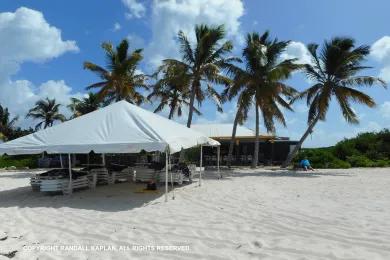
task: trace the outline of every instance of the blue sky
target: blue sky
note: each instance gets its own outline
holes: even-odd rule
[[[379,76],[390,81],[390,29],[387,17],[390,9],[390,2],[385,0],[374,0],[369,3],[361,0],[337,0],[317,1],[309,0],[285,1],[191,0],[142,1],[137,0],[29,1],[1,0],[0,5],[0,42],[4,45],[0,49],[0,103],[9,107],[12,113],[20,115],[19,125],[26,126],[35,123],[23,118],[26,112],[36,100],[47,96],[54,97],[65,105],[72,96],[81,97],[85,92],[85,87],[98,80],[95,76],[82,68],[82,63],[87,60],[104,65],[104,56],[100,46],[101,42],[106,41],[117,43],[124,38],[129,38],[132,48],[145,48],[145,59],[140,68],[143,72],[150,73],[162,58],[178,57],[177,46],[174,37],[180,29],[191,34],[193,26],[198,23],[226,24],[227,37],[235,43],[234,54],[240,54],[245,33],[256,31],[261,33],[267,30],[280,39],[294,41],[285,53],[289,57],[296,57],[303,60],[307,59],[305,44],[313,42],[321,43],[326,39],[336,36],[350,36],[355,38],[358,44],[366,44],[373,45],[371,54],[366,63],[375,68],[367,70],[365,74]],[[354,108],[361,120],[361,125],[351,126],[345,123],[337,106],[333,103],[325,123],[320,123],[304,146],[310,147],[331,145],[343,138],[353,136],[362,131],[378,130],[385,127],[390,127],[390,91],[379,88],[366,89],[377,101],[377,107],[371,110],[355,104]],[[299,138],[306,126],[306,108],[302,102],[295,105],[296,113],[286,113],[288,127],[277,126],[277,134],[295,139]],[[205,102],[201,108],[203,116],[196,118],[194,122],[205,123],[213,122],[232,123],[235,111],[234,103],[224,104],[224,113],[218,113],[211,102]],[[302,74],[297,73],[287,82],[301,91],[310,85]],[[254,113],[251,114],[245,126],[254,129]],[[175,119],[184,123],[186,117]]]

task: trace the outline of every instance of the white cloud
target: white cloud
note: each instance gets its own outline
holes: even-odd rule
[[[57,57],[68,51],[78,51],[78,47],[74,41],[63,41],[61,38],[61,31],[55,27],[49,25],[44,18],[42,13],[34,10],[23,7],[21,7],[13,13],[8,12],[0,13],[0,41],[1,43],[0,54],[3,67],[5,62],[7,64],[13,64],[15,69],[15,64],[19,64],[26,61],[40,62]]]
[[[15,81],[11,81],[7,84],[1,86],[2,94],[0,98],[0,102],[3,106],[8,107],[12,115],[19,115],[21,119],[27,114],[28,110],[32,108],[35,102],[46,97],[55,98],[57,102],[63,105],[60,111],[67,116],[71,115],[70,112],[66,107],[70,102],[70,98],[73,97],[81,98],[83,95],[80,93],[72,93],[72,88],[67,85],[63,80],[56,81],[50,80],[37,87],[29,81],[25,80],[19,80]],[[30,120],[19,120],[22,126],[26,127],[31,125],[32,121]]]
[[[129,12],[126,13],[126,18],[130,19],[133,18],[140,18],[144,16],[146,12],[146,9],[144,5],[136,0],[122,0],[123,3],[127,8]]]
[[[176,41],[177,33],[181,30],[186,33],[191,40],[195,39],[193,32],[195,24],[205,23],[215,25],[225,24],[228,37],[238,41],[242,40],[240,32],[240,18],[244,13],[244,7],[241,0],[199,0],[195,1],[191,0],[170,0],[162,1],[154,0],[152,4],[151,24],[152,28],[152,40],[146,51],[153,65],[157,65],[161,59],[169,57],[178,57],[178,45]]]
[[[77,52],[79,50],[75,41],[63,41],[61,35],[61,31],[57,28],[50,25],[45,19],[41,12],[22,7],[13,13],[9,12],[0,13],[0,40],[1,44],[0,53],[0,103],[5,106],[9,107],[10,111],[13,115],[19,115],[23,118],[30,107],[40,98],[48,97],[57,99],[61,102],[68,102],[71,95],[71,88],[66,85],[64,81],[49,81],[37,87],[31,82],[27,80],[13,80],[10,78],[17,73],[24,62],[44,62],[57,57],[69,51]]]
[[[296,58],[298,59],[297,63],[304,64],[310,64],[311,62],[311,58],[310,54],[305,45],[301,42],[292,41],[287,47],[285,51],[281,56],[282,59],[291,59]]]
[[[387,101],[385,102],[381,105],[380,110],[382,117],[390,119],[390,101]]]
[[[388,65],[384,67],[380,70],[379,77],[387,82],[390,82],[390,65]]]
[[[390,36],[384,36],[373,44],[371,48],[371,55],[378,60],[382,61],[384,60],[389,61],[390,57]]]
[[[386,81],[390,82],[390,36],[384,36],[373,44],[371,48],[371,56],[375,59],[383,64],[383,68],[380,71],[379,77],[380,77]]]
[[[121,29],[121,25],[117,22],[116,22],[113,27],[112,31],[116,32],[120,30]]]

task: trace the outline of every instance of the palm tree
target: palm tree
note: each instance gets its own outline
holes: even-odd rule
[[[84,99],[71,98],[71,104],[68,105],[68,107],[72,112],[73,113],[72,118],[77,118],[75,117],[81,116],[94,111],[102,107],[102,103],[99,99],[97,94],[92,93],[88,93],[88,96],[83,98]]]
[[[128,53],[129,49],[129,43],[125,38],[115,49],[111,43],[103,42],[102,47],[106,53],[107,65],[107,69],[90,62],[85,62],[83,67],[95,73],[100,77],[102,81],[93,84],[87,87],[88,90],[96,88],[99,88],[98,95],[100,101],[106,100],[111,101],[115,101],[126,100],[131,103],[140,104],[145,100],[144,96],[138,91],[141,89],[146,89],[148,88],[145,82],[146,76],[138,71],[139,64],[143,58],[142,53],[142,49],[138,49],[130,54]]]
[[[194,103],[196,99],[199,105],[204,101],[206,97],[210,97],[216,102],[218,110],[222,112],[221,103],[221,97],[210,84],[221,84],[226,85],[230,84],[230,79],[226,77],[220,72],[235,58],[225,58],[226,54],[230,53],[233,47],[232,42],[228,41],[221,43],[225,35],[224,25],[214,27],[205,25],[197,25],[195,27],[196,45],[192,46],[186,35],[181,30],[178,35],[178,40],[180,44],[180,51],[182,55],[182,60],[168,59],[164,60],[162,67],[178,66],[189,76],[189,113],[187,123],[187,127],[191,126],[194,110]]]
[[[169,114],[168,118],[171,120],[176,113],[180,117],[182,114],[182,107],[184,106],[189,107],[189,101],[190,93],[189,89],[190,81],[190,75],[187,74],[183,68],[177,65],[173,65],[171,66],[164,66],[160,68],[162,70],[158,70],[155,75],[157,78],[161,71],[164,76],[154,85],[152,93],[148,95],[147,99],[150,100],[153,98],[157,98],[161,101],[154,112],[156,113],[162,111],[167,105],[169,108]],[[199,115],[202,113],[194,107],[194,112]]]
[[[60,121],[62,122],[66,120],[65,116],[59,112],[59,108],[62,104],[57,104],[55,99],[51,99],[48,98],[37,101],[35,104],[35,107],[29,110],[28,115],[27,113],[26,118],[31,118],[41,120],[35,127],[36,130],[41,129],[43,124],[44,129],[53,125],[55,121]]]
[[[274,120],[278,121],[285,126],[285,120],[280,107],[292,110],[290,104],[283,99],[283,97],[291,97],[297,90],[281,82],[290,77],[291,73],[301,67],[295,63],[297,59],[289,59],[281,61],[281,55],[285,50],[290,41],[278,41],[277,39],[271,40],[268,31],[261,36],[256,33],[248,34],[246,41],[246,46],[243,51],[244,69],[234,65],[230,65],[229,72],[233,77],[233,82],[228,92],[228,98],[231,99],[239,94],[238,105],[238,109],[232,135],[235,137],[235,131],[238,123],[247,117],[248,110],[251,104],[255,105],[256,127],[256,136],[252,167],[258,166],[259,142],[259,114],[262,113],[264,124],[268,132],[275,132]],[[233,137],[231,145],[235,145]],[[233,150],[232,146],[229,150]]]
[[[9,114],[8,108],[2,107],[0,104],[0,140],[5,141],[3,142],[10,140],[10,139],[15,131],[15,124],[18,119],[18,117],[15,117],[11,119],[10,112]]]
[[[359,122],[357,116],[351,107],[350,101],[356,102],[371,107],[375,106],[374,100],[366,94],[356,89],[356,87],[365,86],[372,86],[376,84],[386,86],[384,81],[375,77],[358,75],[363,70],[369,68],[361,64],[369,54],[370,47],[365,45],[361,46],[355,48],[355,43],[354,39],[337,37],[329,41],[325,41],[322,51],[318,52],[318,44],[309,44],[307,48],[311,54],[312,64],[305,65],[305,72],[307,76],[311,81],[315,82],[312,86],[295,97],[292,101],[305,98],[309,107],[308,118],[308,127],[299,142],[289,154],[282,166],[284,168],[289,165],[307,137],[312,131],[319,120],[325,121],[327,112],[332,98],[336,99],[341,109],[343,116],[348,123],[355,124]]]

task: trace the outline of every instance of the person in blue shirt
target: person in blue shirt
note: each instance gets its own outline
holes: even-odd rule
[[[314,171],[314,170],[310,164],[310,161],[305,157],[302,161],[301,159],[300,166],[306,171],[310,170]]]

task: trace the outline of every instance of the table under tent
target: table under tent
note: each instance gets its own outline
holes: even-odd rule
[[[185,126],[124,101],[121,101],[80,117],[17,139],[0,144],[0,154],[14,155],[47,153],[48,154],[67,154],[67,169],[62,168],[48,173],[46,177],[32,178],[31,182],[33,189],[44,191],[55,189],[59,189],[65,194],[71,194],[74,189],[84,187],[94,188],[99,178],[107,178],[107,183],[115,183],[116,179],[122,178],[134,178],[134,169],[127,167],[114,172],[110,175],[105,167],[88,167],[81,171],[72,170],[72,154],[88,154],[92,151],[102,155],[104,166],[104,154],[117,154],[140,153],[140,151],[165,153],[165,163],[161,176],[165,183],[165,199],[168,199],[168,189],[170,162],[170,156],[184,149],[199,146],[220,146],[219,142],[207,137],[200,133]],[[201,178],[202,162],[200,162],[199,178]],[[58,178],[51,178],[54,176],[61,176]],[[173,182],[173,174],[170,181]]]

